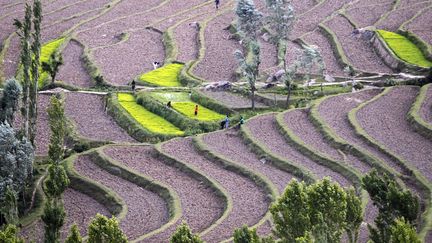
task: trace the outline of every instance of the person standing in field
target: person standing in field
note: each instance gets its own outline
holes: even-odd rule
[[[220,4],[220,0],[215,0],[215,5],[217,10],[218,9]]]
[[[134,79],[131,84],[132,91],[135,93],[135,91],[136,83]]]
[[[228,129],[229,127],[229,119],[228,115],[226,115],[225,120],[225,128]]]
[[[196,105],[195,108],[194,115],[197,116],[198,114],[198,105]]]

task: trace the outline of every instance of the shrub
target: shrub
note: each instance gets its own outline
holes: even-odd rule
[[[88,231],[88,242],[91,243],[102,242],[106,242],[127,243],[128,241],[126,235],[122,232],[120,228],[117,220],[114,216],[110,219],[98,213],[92,221],[89,226]]]
[[[9,243],[24,243],[24,240],[18,237],[18,231],[15,225],[6,225],[6,227],[2,230],[0,230],[0,242]]]
[[[156,133],[172,135],[176,135],[180,136],[184,134],[184,132],[166,120],[159,116],[149,111],[142,106],[136,103],[135,99],[132,94],[120,93],[119,92],[118,97],[119,102],[124,109],[145,128],[152,132]]]
[[[411,64],[423,67],[432,67],[432,62],[426,59],[426,58],[418,47],[408,39],[401,35],[396,33],[383,30],[379,30],[377,31],[380,35],[385,41],[389,47],[395,54],[397,56],[401,59]]]
[[[183,221],[181,225],[178,226],[175,232],[172,236],[170,240],[170,243],[201,243],[203,242],[198,235],[193,234],[192,232],[186,223],[186,222]]]
[[[181,70],[184,65],[183,64],[173,63],[174,64],[169,64],[157,69],[151,71],[142,75],[139,77],[139,81],[143,82],[145,84],[149,84],[154,86],[175,87],[181,86],[181,84],[179,80],[178,79],[179,74]]]
[[[63,42],[64,42],[65,38],[61,38],[49,42],[43,45],[41,49],[40,63],[44,63],[42,62],[48,63],[52,54],[57,51],[57,50]],[[41,68],[40,70],[40,74],[41,73],[39,80],[39,86],[43,86],[44,81],[49,77],[49,74],[46,72],[42,72]]]
[[[82,243],[83,241],[78,228],[76,224],[74,224],[71,228],[71,229],[70,233],[65,241],[65,243]]]

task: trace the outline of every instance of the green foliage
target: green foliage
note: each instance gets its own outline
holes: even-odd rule
[[[18,213],[17,200],[16,193],[8,186],[6,189],[5,198],[0,209],[0,210],[2,214],[5,218],[7,223],[12,225],[16,225],[18,222]]]
[[[224,119],[224,115],[222,115],[196,103],[191,101],[191,99],[187,93],[183,92],[151,92],[151,96],[163,103],[168,103],[166,102],[171,101],[172,108],[176,110],[182,114],[188,117],[196,120],[205,121],[216,121]],[[195,107],[197,104],[199,107],[197,116],[194,115]]]
[[[139,81],[141,81],[145,84],[149,84],[158,86],[169,87],[176,87],[181,86],[181,84],[178,78],[180,72],[184,65],[176,63],[172,63],[156,69],[144,74],[139,77]]]
[[[69,185],[70,181],[65,170],[63,166],[56,164],[51,164],[48,170],[49,177],[45,180],[46,187],[45,191],[49,198],[60,198],[62,194]]]
[[[126,235],[122,232],[120,228],[117,220],[114,216],[110,219],[102,215],[97,214],[90,224],[88,230],[88,243],[97,243],[101,242],[108,243],[127,243],[128,241]]]
[[[26,138],[18,139],[12,127],[7,124],[0,124],[0,149],[0,162],[1,160],[0,169],[0,205],[3,205],[3,201],[5,197],[7,187],[10,186],[12,190],[19,194],[23,191],[27,180],[31,177],[33,168],[34,152],[32,145]]]
[[[171,236],[170,243],[201,243],[203,242],[198,235],[193,234],[188,225],[183,221],[177,228],[174,234]]]
[[[4,229],[2,230],[0,230],[0,242],[5,243],[24,243],[24,240],[18,237],[18,231],[15,225],[6,225]]]
[[[290,182],[282,195],[270,208],[275,226],[274,233],[282,242],[339,242],[347,223],[347,194],[338,184],[332,183],[329,179],[325,178],[323,180],[308,186],[303,182],[297,182],[295,179]]]
[[[59,70],[59,68],[63,63],[63,59],[60,53],[55,51],[53,52],[52,52],[47,62],[43,61],[42,64],[42,70],[50,75],[51,79],[51,82],[54,83],[55,79],[56,76]]]
[[[44,238],[45,236],[44,243],[55,243],[59,242],[60,234],[60,230],[63,225],[65,221],[66,214],[65,213],[63,204],[59,201],[55,200],[46,200],[43,215],[40,217],[45,224],[45,233]]]
[[[8,80],[7,80],[4,87],[3,96],[0,101],[0,123],[5,122],[5,121],[12,126],[13,126],[14,120],[14,113],[17,111],[19,102],[19,98],[21,94],[22,90],[21,85],[14,79],[10,79]]]
[[[287,40],[292,29],[294,24],[295,18],[295,12],[290,0],[266,0],[266,5],[269,10],[269,15],[266,19],[266,22],[272,31],[271,34],[273,38],[273,43],[279,45]],[[284,50],[283,57],[286,55]]]
[[[359,231],[363,218],[363,214],[362,203],[360,199],[356,194],[354,188],[350,188],[347,192],[347,196],[346,199],[347,203],[346,224],[345,229],[347,233],[349,240],[350,243],[354,243],[358,241],[358,237]]]
[[[138,122],[145,128],[152,132],[156,133],[181,136],[185,133],[172,124],[161,117],[147,110],[142,106],[136,103],[134,96],[130,94],[123,93],[119,93],[118,98],[120,105]]]
[[[74,224],[71,228],[71,230],[68,236],[65,241],[65,243],[82,243],[83,241],[78,228],[76,224]]]
[[[390,243],[421,243],[421,241],[418,236],[414,227],[408,222],[407,222],[402,218],[398,219],[396,219],[394,225],[391,226],[390,230],[391,234],[390,239]]]
[[[245,225],[240,228],[235,230],[233,238],[234,238],[234,243],[259,243],[261,242],[259,237],[257,234],[256,229],[249,230],[247,226]]]
[[[407,38],[406,37],[396,33],[383,30],[376,30],[379,34],[385,41],[390,48],[395,54],[397,56],[401,59],[411,64],[423,67],[432,67],[432,62],[426,59],[426,58],[418,47]]]
[[[55,95],[50,98],[50,105],[48,109],[49,121],[51,133],[48,153],[51,163],[58,163],[62,160],[64,152],[64,139],[66,135],[67,130],[66,129],[66,119],[64,113],[64,101],[62,97],[58,97]]]
[[[390,229],[389,225],[393,225],[396,219],[403,217],[411,224],[415,225],[419,212],[419,205],[418,198],[414,195],[412,195],[410,191],[402,189],[393,178],[386,174],[379,174],[375,169],[362,179],[362,185],[369,194],[375,205],[378,209],[379,213],[375,221],[376,228],[368,224],[371,240],[374,242],[390,242]]]

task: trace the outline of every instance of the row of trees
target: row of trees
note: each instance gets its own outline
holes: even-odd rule
[[[253,0],[238,0],[236,10],[237,19],[236,20],[236,26],[237,32],[242,41],[244,51],[236,50],[234,54],[239,63],[240,70],[243,78],[248,82],[251,92],[252,109],[255,109],[255,100],[256,82],[259,78],[260,52],[260,44],[257,38],[264,25],[271,36],[270,41],[274,45],[278,51],[279,66],[283,68],[282,80],[287,88],[287,94],[286,107],[288,108],[295,75],[301,67],[306,73],[305,79],[309,81],[309,75],[314,67],[318,67],[318,73],[323,74],[325,70],[325,66],[318,48],[314,46],[303,46],[303,54],[293,63],[288,65],[285,58],[289,37],[295,21],[295,12],[290,0],[266,0],[266,5],[269,10],[269,15],[265,17],[256,8]]]

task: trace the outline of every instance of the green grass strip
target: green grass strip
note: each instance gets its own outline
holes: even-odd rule
[[[407,116],[408,121],[409,121],[414,129],[421,134],[426,137],[430,139],[432,139],[432,124],[431,124],[424,120],[420,114],[420,112],[422,105],[425,101],[426,97],[427,97],[428,89],[432,89],[432,84],[429,84],[422,87],[419,94],[416,99],[416,100],[413,104]]]
[[[180,72],[184,65],[176,63],[172,63],[164,66],[160,68],[156,69],[144,74],[139,77],[139,81],[145,84],[153,85],[154,86],[173,87],[177,87],[182,86],[178,78]]]
[[[153,92],[149,95],[157,100],[165,104],[170,101],[172,106],[175,110],[188,117],[194,119],[202,121],[215,121],[224,119],[225,116],[207,108],[196,103],[192,101],[188,94],[184,92]],[[194,113],[196,104],[198,107],[198,113],[196,117]]]
[[[432,67],[432,62],[426,59],[421,50],[413,43],[409,39],[402,35],[396,33],[383,30],[376,30],[385,41],[390,48],[395,54],[397,56],[401,59],[411,64],[416,65],[422,67]]]
[[[118,99],[121,106],[135,119],[144,127],[150,131],[161,134],[173,135],[177,135],[181,136],[185,133],[171,123],[162,118],[147,110],[143,107],[136,103],[134,96],[132,94],[122,93],[118,93]]]
[[[61,45],[64,41],[65,39],[64,37],[49,42],[45,44],[41,47],[40,59],[40,63],[47,62],[49,61],[51,54],[55,52]],[[43,72],[41,68],[39,70],[41,74],[39,80],[39,86],[42,87],[43,81],[47,79],[49,76],[50,75],[46,72]]]

